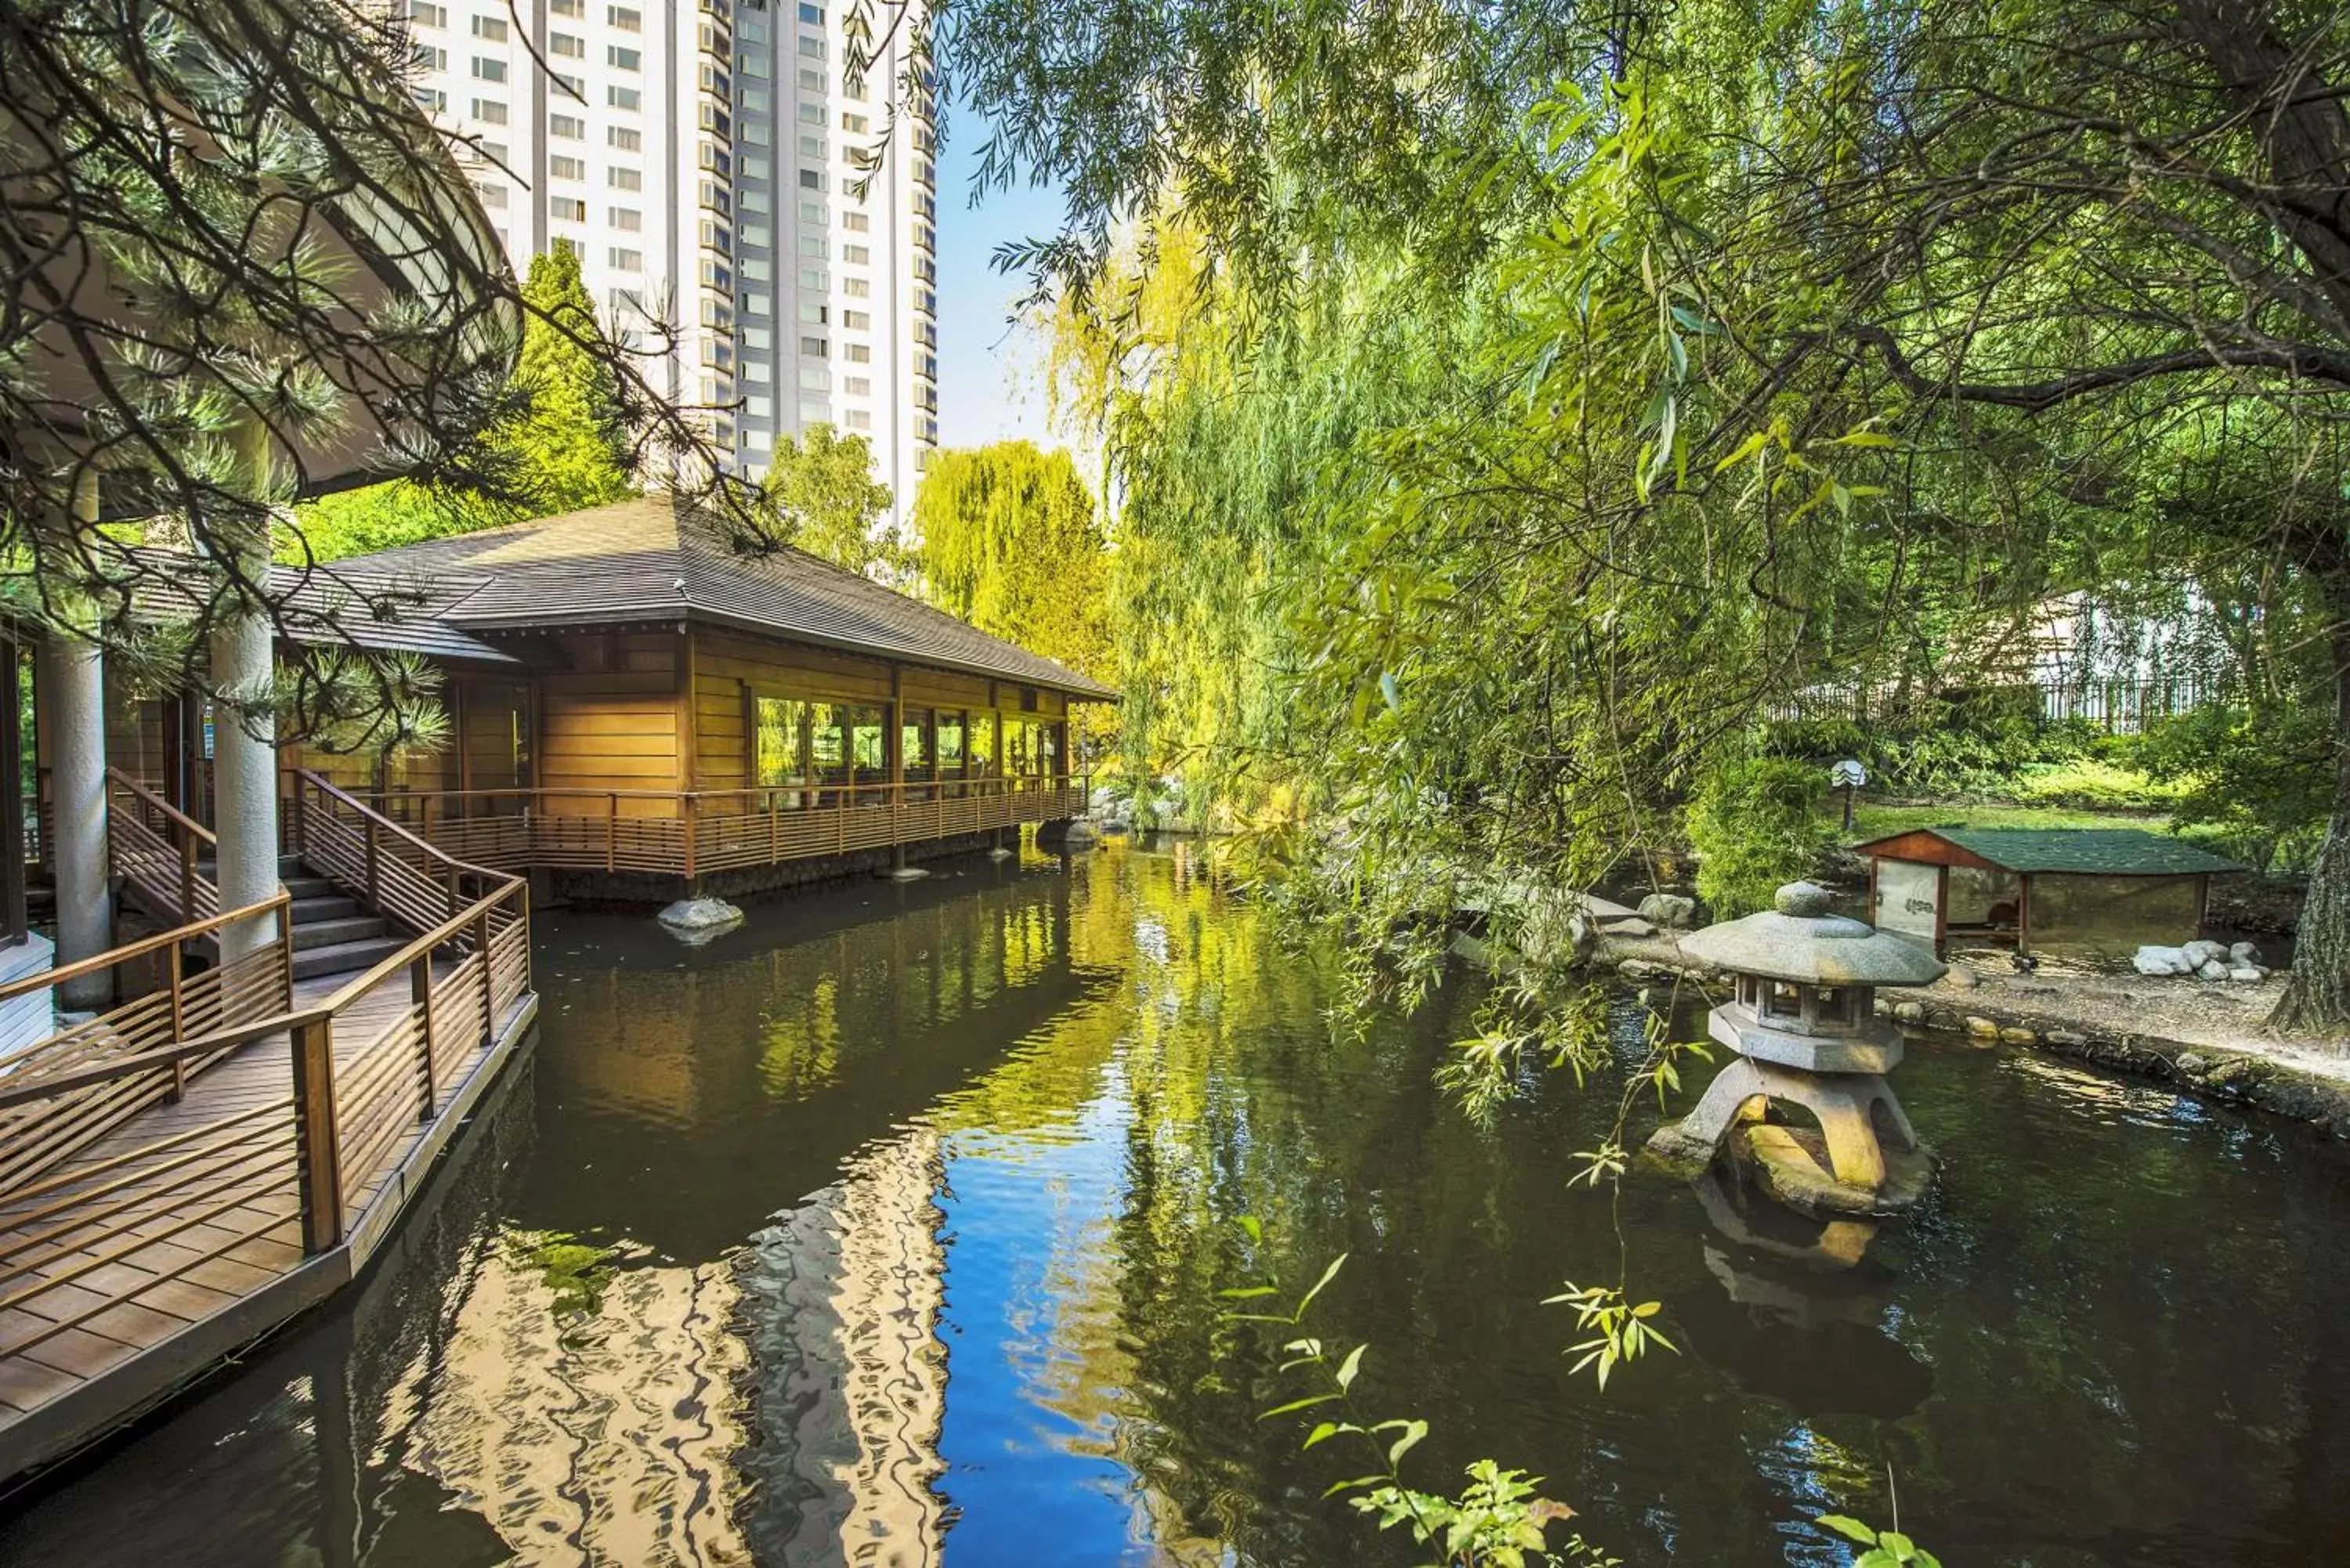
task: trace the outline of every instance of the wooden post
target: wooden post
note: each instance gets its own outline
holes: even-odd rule
[[[180,944],[174,941],[163,953],[168,973],[170,1021],[170,1040],[176,1045],[187,1040]],[[187,1080],[187,1063],[185,1058],[175,1058],[172,1064],[172,1086],[167,1096],[167,1103],[177,1105],[183,1099]]]
[[[336,1125],[331,1016],[306,1020],[294,1028],[292,1045],[293,1088],[301,1222],[306,1253],[318,1254],[341,1243],[345,1237],[338,1129]]]
[[[486,906],[476,918],[474,933],[476,949],[481,961],[482,992],[483,1044],[485,1048],[495,1041],[494,992],[489,918],[489,909]]]
[[[281,1010],[291,1012],[293,1005],[295,940],[294,923],[290,908],[290,900],[281,900],[276,907],[281,976]]]
[[[431,956],[429,951],[419,954],[410,966],[412,1004],[420,1015],[421,1085],[420,1122],[430,1123],[437,1114],[437,1068],[434,1035],[435,1020],[432,995]]]
[[[608,796],[607,827],[607,873],[616,870],[617,826],[619,799],[618,793],[614,792]]]
[[[180,923],[191,923],[199,918],[196,901],[197,865],[196,845],[192,833],[183,825],[175,822],[171,825],[180,847]]]
[[[304,781],[296,774],[293,779],[291,795],[293,830],[297,858],[306,858],[307,851],[307,812],[302,792]]]
[[[2033,881],[2031,874],[2022,874],[2019,880],[2017,952],[2028,954],[2031,949],[2030,909]]]
[[[364,815],[365,877],[368,894],[371,907],[380,912],[381,899],[380,882],[380,848],[377,814],[370,812]]]
[[[684,846],[684,873],[689,897],[697,893],[697,795],[691,792],[685,792],[681,798]]]
[[[770,791],[768,794],[769,838],[769,865],[776,864],[780,859],[778,804],[781,791]]]

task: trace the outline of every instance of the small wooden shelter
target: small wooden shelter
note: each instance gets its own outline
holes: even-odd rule
[[[1952,939],[2030,950],[2035,942],[2122,947],[2150,943],[2177,944],[2199,936],[2205,920],[2211,876],[2244,870],[2244,867],[2174,837],[2138,829],[1992,829],[1953,826],[1916,829],[1860,845],[1856,851],[1871,860],[1871,920],[1879,929],[1931,940],[1939,954]]]

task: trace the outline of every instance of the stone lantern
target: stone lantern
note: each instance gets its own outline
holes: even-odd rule
[[[1876,986],[1929,984],[1946,970],[1924,945],[1829,912],[1827,892],[1807,882],[1780,888],[1773,909],[1705,929],[1681,940],[1681,950],[1725,971],[1733,994],[1709,1013],[1710,1035],[1736,1054],[1688,1116],[1659,1128],[1648,1147],[1670,1165],[1701,1170],[1725,1147],[1751,1159],[1773,1196],[1795,1208],[1822,1216],[1889,1214],[1907,1209],[1923,1194],[1932,1167],[1885,1077],[1903,1056],[1901,1035],[1874,1012]],[[1768,1118],[1773,1105],[1803,1108],[1817,1120],[1817,1135]]]

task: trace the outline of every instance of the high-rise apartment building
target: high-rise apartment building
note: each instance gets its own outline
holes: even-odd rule
[[[935,146],[927,82],[906,82],[915,16],[877,5],[871,63],[858,70],[836,0],[407,0],[419,102],[463,138],[471,175],[518,269],[557,240],[569,242],[611,330],[658,355],[648,378],[677,401],[712,408],[712,434],[747,478],[764,473],[778,441],[820,422],[867,437],[902,516],[937,440]]]

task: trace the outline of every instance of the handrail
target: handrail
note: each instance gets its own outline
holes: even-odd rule
[[[382,803],[535,797],[574,799],[719,800],[742,796],[766,796],[778,794],[869,794],[912,790],[962,789],[969,794],[983,794],[993,785],[997,793],[1016,794],[1075,787],[1090,774],[995,774],[896,781],[817,782],[746,785],[718,789],[669,790],[553,784],[463,790],[441,789],[384,790],[356,797],[327,784],[340,798],[362,809],[380,810]]]
[[[191,1040],[46,1077],[19,1086],[0,1076],[0,1109],[152,1067],[162,1066],[329,1020],[364,992],[450,940],[459,929],[486,916],[495,905],[523,885],[520,877],[513,878],[432,931],[421,935],[322,1000],[305,1007],[231,1026]]]
[[[84,959],[0,985],[0,1003],[141,956],[204,936],[234,922],[275,910],[290,901],[290,894],[281,887],[274,896],[243,908],[197,920]]]
[[[142,782],[118,765],[110,764],[106,769],[108,779],[122,785],[140,800],[160,812],[167,820],[187,831],[200,843],[216,847],[217,836],[202,824],[170,803]]]
[[[312,784],[322,793],[380,822],[383,826],[417,847],[432,858],[459,871],[475,875],[503,885],[520,880],[510,874],[463,861],[409,830],[377,809],[339,788],[311,769],[298,768],[292,770],[296,777]]]

